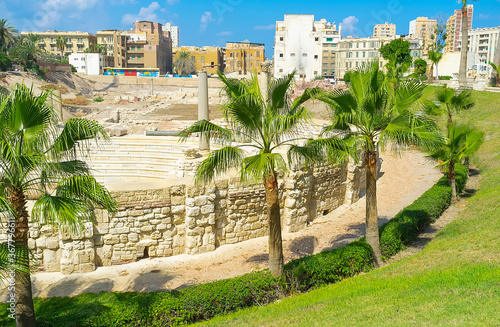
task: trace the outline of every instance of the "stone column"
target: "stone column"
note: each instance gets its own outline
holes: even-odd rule
[[[208,91],[208,80],[206,71],[200,71],[198,74],[198,120],[209,120],[209,112]],[[199,142],[199,149],[203,151],[204,150],[210,150],[210,146],[208,136],[201,132]]]
[[[151,78],[150,94],[152,97],[154,94],[154,78]]]
[[[260,79],[260,83],[261,93],[264,99],[267,101],[268,95],[268,90],[271,77],[272,64],[273,63],[269,60],[266,61],[261,63],[262,74]]]

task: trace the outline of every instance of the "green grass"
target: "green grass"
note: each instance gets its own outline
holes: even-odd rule
[[[199,324],[201,326],[334,326],[446,326],[450,325],[471,326],[500,326],[500,134],[500,93],[474,92],[477,106],[461,113],[456,120],[479,128],[487,134],[486,142],[472,160],[473,164],[479,166],[481,171],[480,189],[469,201],[468,208],[461,212],[459,217],[440,232],[436,238],[420,253],[384,268],[359,276],[263,307],[255,307]],[[431,96],[434,88],[429,88],[424,96]]]

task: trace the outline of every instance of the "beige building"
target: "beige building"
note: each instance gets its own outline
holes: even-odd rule
[[[57,47],[56,41],[59,36],[65,37],[66,43],[65,48],[63,51],[63,56],[68,56],[72,53],[84,53],[85,49],[89,48],[93,48],[97,42],[96,36],[89,33],[78,31],[74,32],[62,31],[46,31],[42,32],[21,32],[21,36],[26,36],[30,33],[34,33],[40,35],[41,39],[39,46],[42,49],[50,53],[57,55],[61,55],[61,51]]]
[[[386,21],[385,24],[376,24],[373,30],[373,37],[380,38],[394,37],[396,34],[396,25],[394,24],[390,24]]]
[[[206,71],[210,75],[215,75],[217,71],[224,72],[224,49],[217,47],[202,47],[202,48],[191,46],[184,46],[182,47],[174,48],[172,52],[174,63],[178,53],[182,51],[185,52],[189,52],[192,57],[194,57],[195,62],[196,66],[196,72],[201,71]]]
[[[339,78],[344,78],[345,73],[358,67],[364,63],[368,63],[374,60],[378,60],[381,68],[384,68],[387,62],[381,55],[379,51],[380,47],[396,39],[396,37],[384,38],[377,38],[373,37],[365,38],[356,38],[348,37],[339,41],[339,49],[337,52],[337,58],[338,66],[337,70]],[[406,37],[403,39],[410,42],[410,53],[412,57],[412,61],[422,56],[423,53],[422,42],[420,38]]]
[[[447,24],[447,37],[445,49],[445,52],[454,52],[459,51],[460,39],[462,24],[462,13],[461,9],[457,9],[452,16],[448,19]],[[472,29],[473,13],[473,5],[468,5],[467,8],[468,29],[469,31]]]
[[[324,23],[322,30],[322,35],[321,39],[322,43],[322,71],[321,75],[327,77],[337,77],[337,54],[340,38],[341,40],[341,31],[337,29],[335,23]]]
[[[172,41],[168,32],[163,30],[161,24],[148,21],[134,22],[134,30],[122,32],[127,37],[126,56],[126,68],[156,68],[160,69],[160,74],[164,74],[172,71]]]
[[[225,72],[227,73],[238,72],[242,74],[247,74],[247,72],[252,72],[256,71],[257,73],[261,72],[261,63],[265,61],[265,48],[264,44],[258,43],[252,43],[247,40],[240,42],[228,42],[226,45],[226,57]]]
[[[434,41],[432,36],[434,35],[437,24],[437,20],[433,19],[429,19],[428,17],[419,17],[411,22],[410,20],[409,33],[413,38],[419,38],[423,40],[423,51],[424,55],[428,54],[429,47],[433,44]]]
[[[127,54],[126,50],[127,44],[127,36],[123,34],[123,31],[117,30],[104,30],[96,32],[97,43],[102,45],[106,45],[107,49],[107,56],[112,57],[113,63],[110,67],[123,68],[127,67],[126,64]]]

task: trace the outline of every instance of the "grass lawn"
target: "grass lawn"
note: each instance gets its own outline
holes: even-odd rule
[[[205,326],[284,326],[288,325],[305,326],[444,326],[448,325],[471,326],[500,326],[500,93],[474,92],[476,106],[468,111],[462,112],[455,121],[480,128],[487,134],[486,141],[471,162],[481,170],[480,190],[469,200],[468,208],[460,213],[460,217],[449,225],[420,253],[384,268],[362,275],[263,307],[255,307],[199,324]],[[434,87],[426,91],[426,96],[432,96]]]

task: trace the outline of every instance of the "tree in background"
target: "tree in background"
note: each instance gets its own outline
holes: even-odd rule
[[[78,159],[85,154],[82,150],[90,139],[108,138],[102,127],[96,122],[84,119],[69,119],[62,129],[58,127],[59,121],[56,111],[49,104],[50,92],[44,91],[38,96],[26,86],[18,84],[11,93],[0,98],[0,164],[2,168],[0,172],[0,211],[15,218],[14,242],[22,248],[28,248],[29,221],[57,226],[64,231],[76,233],[82,232],[85,222],[92,222],[94,206],[99,206],[111,211],[115,210],[116,204],[107,190],[90,175],[90,170],[86,163]],[[16,272],[15,277],[16,290],[15,295],[16,326],[31,327],[36,325],[32,296],[32,291],[28,260],[25,256],[27,264],[26,270]],[[29,194],[39,195],[30,216],[26,207]]]
[[[178,75],[185,75],[194,73],[196,71],[196,67],[195,60],[194,56],[191,56],[189,52],[185,51],[181,51],[177,54],[177,58],[174,62],[174,68]]]
[[[436,52],[442,52],[446,45],[447,36],[448,38],[446,27],[447,18],[445,15],[441,15],[435,18],[437,22],[434,28],[433,32],[430,36],[432,43],[427,46],[427,50],[432,50]]]
[[[61,61],[63,60],[64,56],[64,51],[66,47],[66,39],[62,36],[58,36],[56,39],[56,46],[61,53]]]
[[[12,67],[11,60],[8,55],[4,52],[1,52],[0,50],[0,71],[5,71],[8,69]]]
[[[10,54],[13,60],[17,61],[23,66],[30,69],[36,65],[37,59],[44,52],[38,45],[41,39],[41,37],[37,34],[30,33],[26,36],[22,36],[17,44],[10,50]]]
[[[414,61],[414,66],[415,68],[414,73],[419,76],[419,81],[422,81],[421,76],[425,74],[427,70],[427,61],[421,58],[419,58]]]
[[[432,153],[429,157],[442,161],[439,165],[447,168],[447,175],[450,186],[452,190],[452,197],[451,202],[454,203],[458,200],[456,189],[455,172],[455,165],[461,163],[477,151],[483,142],[485,136],[483,132],[477,130],[464,125],[449,124],[447,127],[447,136],[442,146],[437,150]]]
[[[489,63],[493,69],[492,76],[492,82],[489,84],[494,85],[500,85],[500,78],[499,80],[500,72],[500,65],[498,66],[491,62]]]
[[[461,54],[459,70],[459,82],[461,86],[466,86],[467,82],[467,68],[468,46],[468,33],[469,29],[468,24],[468,10],[467,5],[475,0],[459,0],[462,4],[462,10],[461,8],[462,14],[461,27],[462,39]]]
[[[374,251],[375,265],[379,267],[382,263],[379,236],[379,231],[377,203],[378,149],[380,145],[382,149],[388,145],[392,147],[415,145],[432,146],[436,140],[435,134],[436,127],[432,120],[424,114],[415,110],[419,107],[419,101],[426,86],[414,79],[408,79],[401,81],[396,91],[392,88],[387,77],[379,68],[378,62],[374,62],[350,72],[350,88],[346,90],[337,89],[319,96],[319,100],[329,105],[332,111],[332,124],[324,129],[322,139],[310,141],[303,151],[303,155],[311,160],[345,161],[349,155],[357,159],[357,153],[361,153],[366,169],[366,239]]]
[[[309,112],[303,105],[316,92],[308,89],[298,98],[292,102],[289,97],[294,80],[294,73],[272,81],[268,89],[268,97],[264,98],[258,83],[258,79],[255,74],[248,80],[227,79],[220,71],[218,76],[225,85],[225,91],[228,96],[228,103],[222,107],[222,111],[229,127],[224,128],[205,120],[199,121],[179,134],[184,140],[193,133],[205,133],[215,141],[222,143],[223,147],[210,153],[197,169],[195,177],[195,183],[207,183],[219,175],[227,172],[233,168],[238,168],[242,181],[249,181],[263,183],[267,205],[269,252],[269,267],[273,276],[282,276],[284,269],[281,226],[280,199],[278,185],[278,173],[287,169],[287,163],[278,149],[286,150],[290,144],[297,140],[298,126],[309,118]],[[250,140],[252,142],[234,146],[233,140]],[[244,148],[251,150],[251,152],[243,151]]]
[[[400,65],[404,63],[411,63],[412,59],[410,49],[410,42],[405,40],[402,38],[398,38],[382,46],[379,50],[385,60],[390,60],[388,61],[395,60],[396,65]]]
[[[455,96],[455,90],[445,85],[436,91],[437,104],[434,102],[427,102],[426,109],[426,113],[433,115],[445,115],[447,118],[447,124],[450,125],[453,123],[453,115],[459,113],[463,110],[471,109],[475,104],[475,103],[472,97],[472,91],[470,90],[463,91]]]
[[[16,41],[16,37],[14,36],[15,28],[15,27],[10,25],[12,24],[5,19],[0,19],[0,51],[6,51],[14,45]]]
[[[493,73],[491,74],[490,85],[500,85],[500,37],[498,37],[497,40],[496,50],[494,54],[494,61],[492,64],[490,61],[490,63],[494,69]]]
[[[431,68],[429,73],[430,77],[430,79],[434,79],[433,73],[434,71],[434,65],[436,68],[436,76],[437,74],[436,80],[439,80],[439,76],[438,65],[441,60],[443,57],[443,53],[438,51],[430,50],[428,55],[429,57],[429,59],[432,63]]]
[[[106,44],[102,44],[96,43],[98,44],[95,44],[91,52],[94,53],[99,53],[105,56],[106,55],[107,55],[108,46]]]

